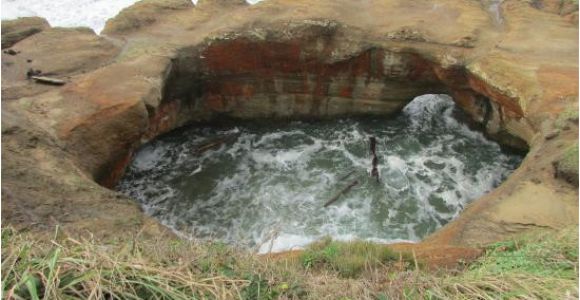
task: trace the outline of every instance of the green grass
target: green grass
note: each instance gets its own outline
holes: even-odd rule
[[[65,238],[48,242],[35,239],[25,234],[19,234],[5,227],[2,231],[2,290],[5,299],[271,299],[284,295],[291,299],[302,292],[296,287],[301,284],[292,273],[269,267],[254,255],[236,250],[219,243],[208,243],[201,245],[179,240],[163,241],[135,241],[118,245],[110,244],[104,245],[90,239],[78,241],[70,238]]]
[[[430,271],[418,268],[410,257],[398,254],[385,247],[364,242],[342,243],[326,239],[313,245],[299,255],[276,259],[261,257],[218,243],[196,243],[178,240],[142,240],[138,238],[106,243],[91,239],[77,240],[68,237],[63,233],[55,234],[52,240],[40,239],[29,233],[19,233],[10,228],[2,228],[2,287],[3,299],[272,299],[562,299],[578,297],[578,227],[558,231],[541,231],[488,246],[483,257],[461,269]]]
[[[522,298],[545,299],[563,299],[566,294],[578,296],[578,228],[565,230],[558,234],[551,232],[541,232],[522,237],[518,239],[494,244],[488,247],[486,255],[470,266],[468,270],[458,277],[446,279],[444,286],[455,295],[482,295],[489,299],[505,299]],[[434,289],[441,293],[443,288]]]
[[[578,174],[579,158],[579,144],[577,143],[569,147],[565,150],[564,154],[560,160],[558,160],[558,169],[564,172]]]
[[[515,239],[497,243],[487,246],[485,255],[471,265],[465,270],[456,274],[445,272],[440,272],[436,274],[427,274],[423,272],[410,274],[404,274],[394,278],[392,282],[398,283],[397,288],[391,288],[380,294],[379,299],[555,299],[578,299],[578,227],[563,230],[557,233],[553,231],[539,231]]]
[[[577,124],[579,119],[579,113],[578,109],[567,109],[559,114],[559,115],[555,122],[555,128],[561,131],[564,127],[569,126],[573,124]]]
[[[378,267],[393,263],[400,262],[406,265],[410,265],[411,258],[406,254],[402,254],[395,252],[384,246],[362,241],[346,242],[337,242],[327,238],[311,245],[302,253],[300,259],[303,266],[308,269],[319,269],[323,268],[335,271],[342,277],[351,278],[356,277],[366,270],[374,269]]]

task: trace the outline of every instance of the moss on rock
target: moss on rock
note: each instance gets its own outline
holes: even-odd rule
[[[579,145],[577,141],[576,144],[568,148],[567,149],[559,160],[555,163],[556,171],[556,177],[561,178],[577,186],[578,186],[579,182]]]

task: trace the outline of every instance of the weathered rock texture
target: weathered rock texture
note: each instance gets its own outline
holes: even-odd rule
[[[342,115],[395,113],[416,96],[427,93],[449,93],[492,138],[512,147],[530,150],[524,162],[504,184],[468,207],[461,217],[427,239],[424,245],[471,245],[490,242],[533,227],[557,228],[578,223],[578,191],[572,184],[556,176],[555,166],[571,145],[577,145],[577,118],[559,127],[559,115],[578,111],[578,26],[564,14],[539,9],[521,1],[505,0],[501,7],[501,20],[493,17],[484,3],[470,0],[378,0],[374,1],[328,0],[270,0],[251,6],[236,0],[204,0],[194,7],[186,0],[146,0],[126,9],[108,22],[102,38],[84,29],[49,29],[14,44],[17,56],[2,55],[2,80],[3,214],[5,222],[19,226],[41,227],[57,223],[72,231],[86,230],[116,235],[136,231],[146,224],[152,235],[160,230],[129,200],[94,183],[112,187],[129,161],[135,148],[154,137],[190,122],[235,118],[324,118]],[[26,81],[25,73],[30,66],[69,81],[64,87],[43,86]]]
[[[8,48],[20,41],[32,35],[40,32],[51,27],[46,20],[38,17],[25,17],[12,20],[2,21],[1,29],[2,33],[1,40],[1,48],[3,49]]]

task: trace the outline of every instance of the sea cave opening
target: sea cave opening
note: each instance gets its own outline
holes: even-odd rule
[[[213,239],[254,249],[262,253],[295,249],[326,236],[341,240],[361,239],[384,243],[403,241],[419,241],[458,216],[466,205],[498,186],[523,160],[522,154],[507,150],[503,146],[526,148],[525,142],[504,130],[502,122],[516,111],[483,95],[484,90],[461,69],[450,68],[444,69],[415,53],[387,51],[379,47],[370,47],[345,55],[336,55],[339,42],[335,35],[308,27],[313,36],[301,39],[265,42],[248,38],[222,39],[194,49],[183,49],[173,61],[163,91],[164,96],[159,107],[148,106],[150,121],[144,144],[133,151],[120,180],[115,180],[117,189],[139,202],[145,211],[181,236],[197,239]]]
[[[458,216],[466,205],[498,186],[521,162],[522,156],[505,150],[466,123],[464,114],[447,95],[424,95],[414,99],[395,117],[356,117],[331,120],[275,122],[265,121],[222,122],[218,124],[197,124],[168,133],[146,144],[137,151],[117,189],[137,200],[148,213],[179,234],[191,238],[212,239],[253,248],[262,253],[295,249],[327,236],[340,240],[362,239],[383,243],[402,241],[418,241]],[[373,160],[369,139],[376,138],[378,179],[372,176]]]

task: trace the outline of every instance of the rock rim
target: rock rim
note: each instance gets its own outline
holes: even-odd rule
[[[426,93],[448,93],[489,136],[508,146],[529,151],[523,163],[501,186],[471,204],[459,217],[421,242],[421,247],[473,247],[536,228],[560,228],[578,224],[578,168],[567,168],[564,177],[558,168],[578,144],[578,7],[556,10],[551,0],[541,7],[530,6],[526,1],[506,0],[500,6],[501,22],[488,11],[487,1],[453,0],[414,1],[390,0],[357,2],[346,0],[270,0],[251,6],[237,0],[204,0],[195,7],[189,0],[145,0],[128,7],[108,22],[101,36],[86,28],[50,28],[41,21],[11,20],[9,35],[37,25],[41,30],[9,44],[16,55],[2,53],[2,212],[5,224],[42,232],[57,224],[71,234],[91,233],[103,238],[123,238],[132,233],[154,238],[172,233],[142,212],[134,201],[104,187],[115,185],[136,148],[157,136],[191,122],[228,118],[253,119],[325,118],[355,114],[395,114],[414,97]],[[68,82],[62,87],[41,85],[27,80],[26,73],[31,69]],[[2,42],[13,40],[4,33],[6,21],[2,21]]]

